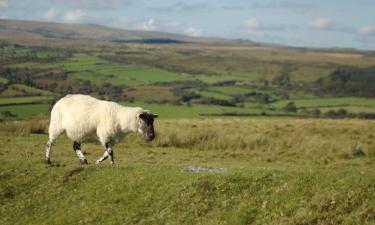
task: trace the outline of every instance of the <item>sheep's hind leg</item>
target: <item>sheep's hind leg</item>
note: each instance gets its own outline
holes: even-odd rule
[[[52,142],[50,141],[48,141],[46,145],[46,149],[45,162],[47,164],[51,164],[50,157]]]
[[[51,130],[50,128],[49,135],[49,139],[46,145],[45,162],[45,163],[50,164],[51,164],[50,157],[51,152],[51,148],[54,142],[63,131],[64,130]]]
[[[81,150],[81,144],[78,142],[74,142],[73,144],[73,148],[77,155],[79,159],[81,164],[88,164],[87,160],[83,154]]]
[[[96,162],[96,164],[98,164],[105,160],[109,157],[110,159],[111,164],[114,164],[114,160],[113,149],[111,144],[107,143],[106,145],[105,143],[105,147],[106,149],[102,157],[99,158]]]

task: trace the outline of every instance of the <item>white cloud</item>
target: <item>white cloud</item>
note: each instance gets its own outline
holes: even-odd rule
[[[44,16],[45,19],[50,20],[54,19],[56,18],[58,13],[57,10],[53,9],[55,8],[50,8],[46,13]]]
[[[187,3],[180,1],[168,6],[154,7],[149,7],[149,9],[162,12],[171,12],[182,13],[186,13],[194,11],[199,11],[211,9],[211,5],[210,7],[209,4],[203,3],[193,4],[195,3]]]
[[[309,27],[315,30],[327,31],[334,32],[338,32],[355,34],[357,32],[357,28],[346,24],[343,24],[337,23],[328,18],[319,18],[312,21],[308,24]]]
[[[195,37],[201,36],[202,32],[202,29],[199,29],[194,27],[190,27],[190,28],[185,29],[183,32],[188,35]]]
[[[182,25],[180,22],[173,20],[160,20],[153,18],[149,18],[147,21],[135,23],[135,21],[133,20],[128,21],[127,25],[131,25],[132,22],[133,24],[133,28],[142,30],[155,31],[153,30],[168,31],[176,31],[176,29]]]
[[[8,19],[8,17],[4,16],[0,16],[0,19]]]
[[[363,26],[358,29],[358,33],[362,35],[369,36],[375,36],[375,26],[368,25],[370,26]]]
[[[267,24],[260,20],[256,18],[251,18],[242,22],[239,27],[240,27],[240,29],[244,31],[249,32],[260,31],[277,31],[284,30],[290,28],[295,28],[296,26],[284,24]]]
[[[289,2],[279,2],[275,1],[267,2],[265,1],[261,3],[255,3],[253,4],[253,8],[268,10],[269,9],[274,9],[289,10],[296,13],[306,13],[310,11],[315,8],[315,5],[311,3]]]
[[[154,18],[149,18],[146,22],[142,23],[140,27],[138,27],[142,30],[152,31],[156,29],[156,22]]]
[[[325,18],[319,18],[315,20],[310,22],[309,25],[311,28],[319,30],[333,30],[335,26],[331,19]]]
[[[6,0],[0,0],[0,8],[8,8],[8,1]]]
[[[53,2],[56,4],[62,4],[72,6],[77,8],[90,9],[117,9],[117,8],[125,5],[127,6],[132,4],[134,0],[48,0]]]
[[[64,21],[67,22],[71,23],[78,22],[85,16],[86,16],[86,13],[81,10],[73,10],[75,11],[70,11],[65,13],[63,17]]]
[[[251,18],[247,20],[246,20],[241,23],[241,27],[245,29],[252,30],[258,30],[264,27],[263,21],[262,23],[259,19],[255,18]]]

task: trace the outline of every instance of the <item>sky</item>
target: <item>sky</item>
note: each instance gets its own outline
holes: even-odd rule
[[[51,22],[97,24],[125,29],[133,29],[155,31],[165,31],[193,36],[216,37],[235,39],[247,39],[259,42],[279,44],[291,46],[316,47],[335,47],[354,48],[370,50],[375,50],[375,0],[223,0],[191,0],[187,1],[177,0],[0,0],[0,18],[7,19],[34,20]]]

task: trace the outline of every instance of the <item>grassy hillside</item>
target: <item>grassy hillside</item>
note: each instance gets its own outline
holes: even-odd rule
[[[153,143],[146,144],[136,135],[131,135],[126,141],[115,148],[116,165],[112,166],[108,164],[80,166],[69,141],[65,138],[60,139],[52,151],[53,167],[43,165],[45,134],[29,134],[29,132],[44,133],[40,126],[44,122],[36,121],[1,125],[0,143],[8,143],[0,146],[0,224],[7,224],[166,224],[375,224],[375,172],[374,168],[375,146],[373,139],[375,124],[369,121],[351,120],[255,119],[195,119],[191,120],[160,120],[155,124],[159,135]],[[104,150],[96,143],[88,143],[82,146],[91,164]],[[198,173],[187,172],[189,168],[197,168]]]
[[[62,24],[28,21],[0,20],[0,224],[277,224],[375,224],[375,119],[375,102],[373,90],[375,53],[357,50],[294,48],[256,44],[249,41],[242,41],[189,37],[166,33],[120,30],[96,25]],[[124,143],[115,146],[116,165],[111,166],[106,162],[98,166],[92,164],[103,152],[103,147],[92,140],[82,146],[90,164],[81,167],[72,149],[72,142],[61,136],[52,150],[52,166],[46,166],[43,162],[50,108],[57,99],[71,93],[88,94],[101,99],[115,101],[126,106],[140,106],[158,114],[160,118],[154,123],[158,138],[146,144],[140,136],[131,133]]]

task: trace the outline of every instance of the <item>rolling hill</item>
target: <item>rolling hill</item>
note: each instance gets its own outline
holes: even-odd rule
[[[205,115],[251,115],[358,117],[364,118],[373,117],[374,111],[373,88],[375,57],[374,52],[351,49],[328,49],[294,48],[236,40],[231,40],[216,38],[194,37],[162,32],[117,29],[93,24],[64,24],[32,21],[0,20],[0,111],[5,119],[21,119],[40,114],[48,114],[49,105],[56,98],[67,93],[80,93],[93,95],[100,98],[118,101],[128,105],[139,105],[162,112],[167,117],[194,117]]]
[[[0,19],[0,38],[8,38],[11,36],[39,38],[43,39],[47,38],[62,39],[87,39],[99,41],[108,41],[123,42],[140,41],[144,40],[149,41],[155,40],[155,42],[159,41],[168,43],[168,41],[177,43],[182,42],[195,43],[199,42],[208,43],[206,42],[215,43],[235,43],[238,41],[218,38],[195,37],[171,33],[154,31],[132,30],[127,30],[114,28],[93,24],[69,24],[45,22],[33,21],[16,20]],[[251,43],[249,40],[247,43]]]

